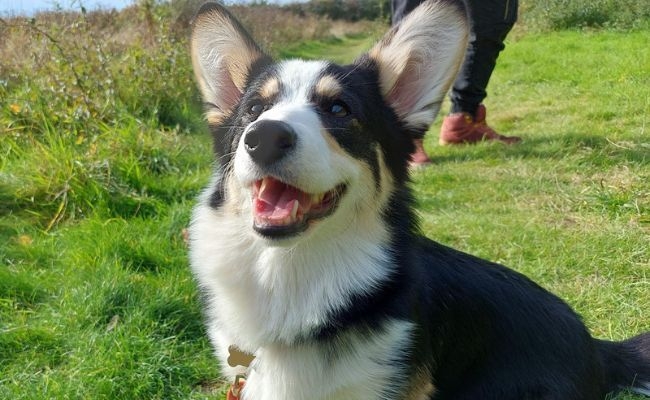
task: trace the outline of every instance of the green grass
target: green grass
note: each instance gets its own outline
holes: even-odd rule
[[[381,34],[381,32],[376,35],[350,35],[343,37],[334,37],[319,41],[305,41],[294,46],[290,46],[280,51],[280,55],[285,58],[296,58],[317,59],[325,57],[329,60],[339,63],[349,63],[364,51],[368,50]]]
[[[539,1],[524,0],[520,1],[520,22],[531,28],[538,30],[554,30],[584,28],[605,28],[626,31],[632,29],[643,28],[648,29],[650,20],[650,3],[644,0],[543,0]]]
[[[36,87],[11,80],[0,84],[0,290],[0,398],[21,399],[91,398],[96,399],[223,399],[216,363],[203,329],[197,292],[189,274],[182,235],[195,197],[208,179],[211,165],[210,144],[206,130],[196,128],[195,93],[183,86],[169,124],[155,113],[139,111],[137,103],[112,104],[120,109],[91,125],[81,120],[64,121],[67,114],[35,102]],[[425,140],[435,165],[413,175],[424,230],[431,238],[522,271],[572,304],[598,338],[621,339],[650,328],[650,137],[647,126],[650,118],[650,49],[647,45],[648,30],[625,33],[564,31],[540,34],[517,34],[500,57],[486,100],[489,121],[503,133],[521,135],[525,142],[512,148],[494,144],[450,148],[437,146],[438,120]],[[358,36],[321,43],[311,42],[285,51],[284,56],[331,57],[347,62],[370,44],[366,37]],[[152,84],[159,94],[167,91],[166,86],[137,75],[138,88],[116,73],[126,99],[134,99]],[[167,67],[159,74],[190,74],[180,55],[177,69]],[[621,395],[618,400],[641,399],[631,395]],[[164,57],[181,50],[167,49]]]

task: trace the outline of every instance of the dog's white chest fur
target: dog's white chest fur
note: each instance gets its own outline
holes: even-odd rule
[[[399,398],[398,393],[386,390],[386,383],[405,373],[395,361],[401,357],[411,328],[409,324],[394,321],[386,325],[384,333],[365,338],[361,335],[353,334],[333,341],[330,347],[315,345],[284,346],[280,345],[268,346],[260,350],[251,370],[245,393],[253,399],[268,400],[286,399],[305,400],[366,400],[391,399]]]

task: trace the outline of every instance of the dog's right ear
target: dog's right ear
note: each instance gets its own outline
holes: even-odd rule
[[[239,22],[222,6],[216,3],[206,3],[200,9],[192,22],[191,51],[194,71],[204,102],[209,105],[206,116],[209,122],[218,124],[228,115],[241,98],[253,67],[258,63],[266,61],[270,62],[270,58],[260,49]]]
[[[385,99],[409,129],[415,132],[424,132],[434,119],[446,93],[455,78],[464,56],[467,45],[469,30],[469,24],[464,3],[460,0],[426,0],[389,31],[367,54],[377,64],[379,71],[379,83]]]

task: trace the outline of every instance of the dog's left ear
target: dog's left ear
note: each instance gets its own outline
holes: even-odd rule
[[[193,66],[196,78],[204,100],[210,107],[207,112],[208,120],[218,123],[229,114],[242,97],[250,74],[255,64],[262,62],[270,62],[270,58],[265,55],[238,21],[222,6],[216,3],[206,3],[199,10],[192,23],[191,49]]]
[[[446,0],[426,0],[389,31],[367,54],[378,65],[381,90],[387,102],[409,129],[424,132],[433,121],[439,110],[444,97],[455,77],[465,54],[469,32],[469,24],[466,10],[462,1]]]

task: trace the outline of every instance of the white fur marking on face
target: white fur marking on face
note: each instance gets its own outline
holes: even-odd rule
[[[306,192],[314,194],[326,192],[357,175],[357,162],[346,153],[327,151],[328,147],[327,139],[323,135],[324,129],[311,98],[327,64],[323,62],[291,60],[280,64],[278,68],[278,79],[281,84],[282,90],[271,108],[259,116],[258,120],[273,120],[282,121],[290,125],[297,134],[296,148],[282,167],[282,179]],[[235,175],[243,187],[249,186],[254,180],[261,179],[264,174],[245,151],[243,134],[236,152],[234,166]]]
[[[288,157],[278,169],[282,171],[280,177],[287,183],[298,187],[304,191],[312,194],[323,193],[333,189],[344,181],[356,175],[357,165],[353,159],[346,154],[327,151],[328,145],[322,134],[323,128],[319,118],[312,105],[281,101],[269,110],[263,113],[258,120],[278,120],[289,124],[297,134],[296,148]],[[249,187],[254,180],[261,179],[265,173],[255,164],[246,151],[244,140],[240,139],[234,161],[234,173],[240,183],[243,187]]]
[[[309,97],[313,92],[327,65],[327,62],[319,61],[288,60],[279,65],[278,77],[283,87],[283,92],[280,101],[290,103],[295,103],[304,104],[309,102]]]

